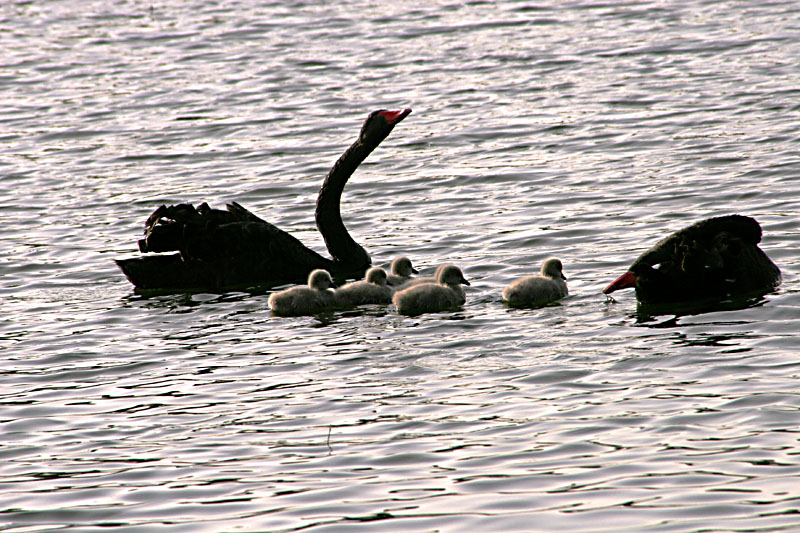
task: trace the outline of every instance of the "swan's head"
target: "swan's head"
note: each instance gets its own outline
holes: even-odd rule
[[[333,283],[331,276],[325,269],[316,269],[309,274],[308,281],[308,286],[312,289],[324,291],[331,287]]]
[[[411,260],[405,256],[401,256],[394,259],[391,264],[391,273],[399,276],[408,277],[412,274],[417,274],[418,272],[413,266]]]
[[[363,124],[359,138],[362,140],[373,137],[380,141],[387,137],[392,130],[394,126],[400,122],[411,113],[411,109],[407,108],[393,111],[385,110],[377,110],[370,113]]]
[[[378,267],[373,267],[367,270],[365,278],[366,281],[380,286],[387,286],[387,275],[386,271],[382,268]]]
[[[461,284],[470,285],[469,281],[465,279],[460,268],[451,264],[441,265],[437,270],[437,280],[439,284],[456,285]]]
[[[541,268],[541,274],[546,277],[557,279],[567,280],[562,271],[563,268],[562,263],[558,258],[548,258],[543,264]]]

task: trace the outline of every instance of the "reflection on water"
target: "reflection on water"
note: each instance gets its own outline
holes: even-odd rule
[[[0,6],[4,104],[0,109],[1,294],[0,365],[0,530],[230,531],[356,530],[445,531],[619,531],[790,530],[797,527],[798,475],[798,266],[796,125],[799,45],[794,2],[714,4],[459,3],[235,4],[167,1],[143,8],[123,3],[6,2]],[[380,267],[404,253],[428,276],[443,262],[457,263],[472,283],[461,311],[404,318],[388,305],[289,319],[272,316],[265,293],[135,295],[112,261],[135,253],[143,219],[161,203],[237,201],[324,253],[312,216],[319,183],[368,110],[400,106],[416,110],[348,182],[341,204],[347,227]],[[648,244],[701,218],[731,213],[753,215],[764,228],[763,248],[784,272],[784,284],[771,294],[717,306],[669,309],[638,306],[632,291],[607,301],[600,290]],[[558,254],[570,276],[570,296],[550,307],[511,310],[501,303],[502,287],[537,270],[543,259]]]
[[[740,333],[738,334],[698,334],[696,338],[683,337],[676,343],[691,346],[704,346],[725,348],[724,353],[748,352],[753,348],[739,347],[745,341],[754,339],[758,337],[750,333]]]
[[[743,297],[721,301],[698,301],[664,304],[651,304],[637,303],[636,315],[637,323],[652,327],[672,327],[678,325],[681,317],[728,311],[734,311],[764,306],[768,301],[764,294],[757,297]],[[655,322],[665,315],[675,315],[660,322]]]

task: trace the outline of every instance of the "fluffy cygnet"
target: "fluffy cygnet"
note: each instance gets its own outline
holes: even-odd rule
[[[397,291],[405,289],[415,285],[424,284],[437,283],[438,276],[441,270],[448,265],[440,265],[435,271],[434,276],[430,277],[421,277],[411,278],[399,285],[394,287],[394,290]]]
[[[392,290],[387,284],[387,273],[383,268],[377,267],[373,267],[368,269],[364,280],[353,282],[336,289],[335,293],[335,299],[337,306],[346,307],[367,304],[386,304],[391,303]]]
[[[391,264],[391,273],[388,277],[387,282],[389,286],[396,287],[403,284],[411,279],[412,274],[417,274],[418,272],[413,266],[411,260],[405,256],[401,256],[394,259]]]
[[[416,284],[398,291],[394,294],[393,302],[399,313],[409,315],[415,315],[428,312],[437,312],[447,310],[465,304],[466,298],[462,285],[469,285],[462,272],[456,265],[441,265],[437,270],[437,282]]]
[[[504,301],[513,306],[541,306],[567,296],[568,292],[565,277],[562,272],[562,262],[556,258],[548,258],[541,267],[541,275],[533,275],[517,280],[505,288],[502,295]]]
[[[294,316],[314,314],[334,306],[334,292],[330,288],[333,283],[330,275],[325,269],[315,269],[308,276],[308,286],[297,286],[272,294],[268,301],[273,313],[283,316]]]

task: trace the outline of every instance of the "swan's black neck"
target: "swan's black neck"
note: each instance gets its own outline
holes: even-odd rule
[[[342,220],[340,210],[340,199],[344,188],[349,178],[357,168],[378,145],[382,139],[376,141],[372,139],[365,140],[360,138],[346,150],[333,166],[323,183],[317,200],[315,216],[317,226],[325,241],[327,247],[335,262],[340,264],[343,268],[356,270],[368,268],[371,264],[371,259],[368,253],[351,237]]]

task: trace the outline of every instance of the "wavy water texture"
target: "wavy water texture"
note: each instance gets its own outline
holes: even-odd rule
[[[794,2],[408,2],[238,2],[13,1],[0,4],[0,214],[0,290],[4,318],[0,322],[0,528],[4,531],[299,531],[785,531],[797,528],[800,496],[800,319],[799,146],[800,28]],[[471,282],[462,310],[408,318],[384,305],[290,320],[270,315],[266,294],[241,293],[138,296],[112,262],[135,253],[146,216],[161,203],[237,201],[324,253],[312,216],[320,181],[373,108],[415,109],[354,175],[341,202],[347,227],[381,267],[403,253],[428,277],[443,262],[457,263]],[[642,313],[630,291],[608,301],[599,291],[663,235],[703,218],[728,213],[753,215],[765,229],[762,247],[783,270],[784,285],[762,298],[705,313]],[[537,272],[543,259],[555,255],[563,260],[571,296],[543,309],[517,310],[502,306],[500,292],[512,280]]]

